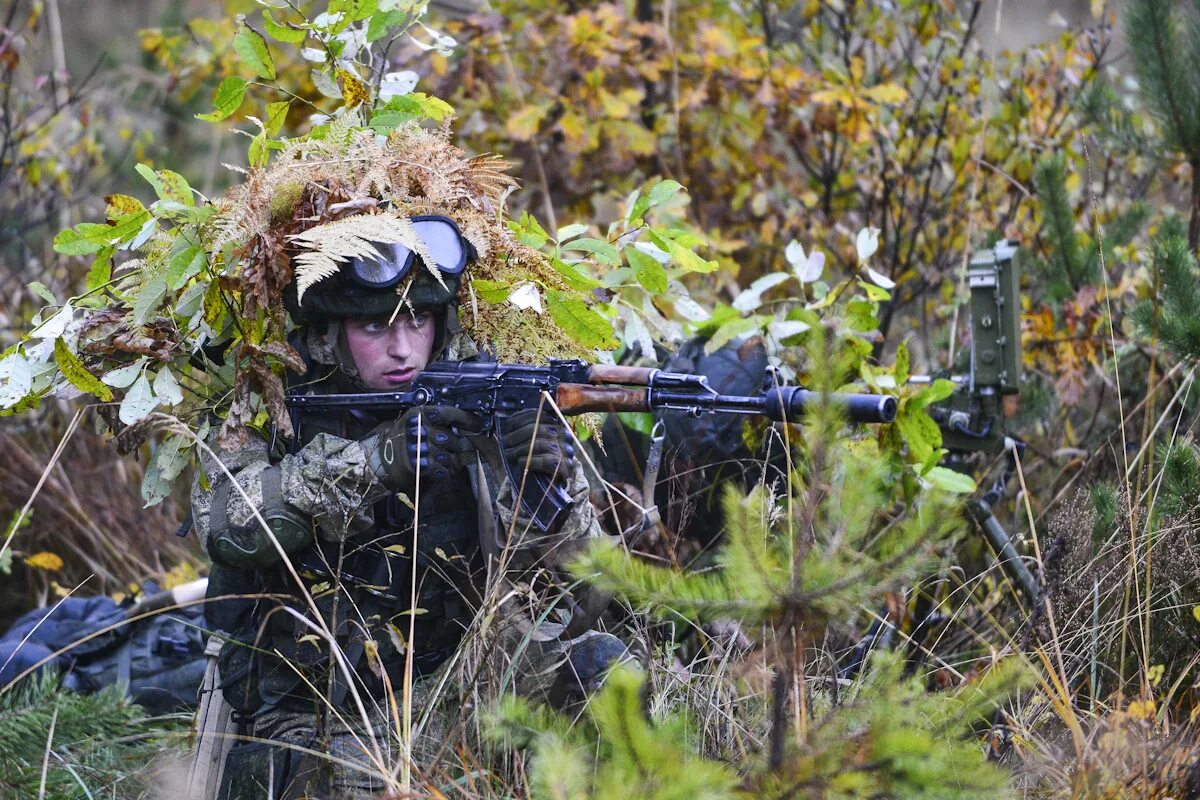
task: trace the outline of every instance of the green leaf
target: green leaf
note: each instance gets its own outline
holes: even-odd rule
[[[118,224],[112,225],[93,223],[81,223],[72,229],[61,231],[54,239],[54,251],[67,256],[93,254],[105,248],[133,239],[142,229],[151,216],[149,212],[143,212],[126,217]]]
[[[164,365],[156,375],[152,386],[154,394],[166,405],[172,406],[182,402],[183,398],[182,392],[176,379],[170,368]]]
[[[338,22],[338,27],[334,32],[340,31],[348,24],[366,19],[377,13],[379,9],[379,0],[331,0],[328,11],[332,14],[340,14],[343,18]]]
[[[454,113],[453,107],[440,99],[418,91],[390,98],[387,104],[375,110],[367,126],[381,133],[385,133],[402,124],[415,120],[426,119],[441,122]]]
[[[873,302],[884,302],[891,299],[891,295],[889,291],[879,286],[862,280],[857,280],[858,284],[865,292],[869,300]]]
[[[504,302],[511,290],[511,284],[507,282],[493,281],[482,279],[472,279],[470,284],[480,299],[490,304],[496,304]]]
[[[600,281],[593,278],[581,264],[572,264],[565,262],[558,258],[551,258],[551,266],[562,275],[572,289],[585,292],[603,285]]]
[[[661,236],[673,241],[686,248],[691,249],[704,245],[706,242],[704,238],[692,232],[678,228],[662,228],[656,229]]]
[[[669,179],[661,181],[652,188],[648,194],[648,203],[649,207],[654,207],[660,205],[665,202],[677,193],[683,188],[679,182]]]
[[[225,119],[237,111],[243,102],[248,83],[245,79],[234,76],[229,76],[222,81],[215,93],[213,99],[214,110],[210,113],[195,115],[198,119],[215,122]]]
[[[956,385],[953,381],[946,379],[937,379],[907,400],[907,406],[917,409],[923,409],[932,404],[948,398],[956,392]]]
[[[629,208],[626,217],[626,222],[633,226],[641,224],[643,216],[648,209],[650,205],[649,197],[638,190],[635,190],[626,202]]]
[[[686,272],[711,273],[717,269],[717,262],[704,259],[687,247],[674,240],[669,240],[667,244],[667,249],[675,263]]]
[[[893,374],[897,388],[906,384],[910,375],[910,355],[906,342],[901,342],[897,348],[895,366],[893,370]]]
[[[112,266],[111,259],[114,252],[113,248],[102,248],[95,256],[86,278],[86,289],[90,292],[108,283],[111,279]]]
[[[290,107],[290,101],[280,101],[272,103],[266,105],[266,111],[265,132],[267,136],[277,136],[284,124]]]
[[[897,417],[895,422],[916,461],[924,462],[941,447],[942,439],[940,430],[935,422],[924,411],[914,407],[910,404],[906,404]]]
[[[63,255],[72,256],[93,254],[97,252],[108,245],[108,231],[110,226],[93,223],[81,223],[74,228],[61,231],[55,237],[53,241],[53,247],[55,251]]]
[[[377,14],[371,17],[367,30],[367,42],[372,43],[384,37],[394,28],[402,27],[410,20],[410,15],[404,11],[392,10],[384,13]]]
[[[257,134],[252,138],[248,150],[248,162],[251,167],[260,167],[265,165],[268,159],[270,151],[267,142],[265,131]]]
[[[69,348],[64,340],[60,337],[55,339],[54,350],[54,360],[63,376],[76,388],[81,391],[92,395],[102,402],[110,402],[113,398],[112,391],[94,375],[88,371],[82,362]]]
[[[696,334],[703,336],[709,336],[724,324],[733,319],[741,318],[741,314],[738,311],[727,305],[718,305],[707,318],[709,319],[699,322],[696,326]]]
[[[851,330],[859,332],[866,332],[876,330],[879,324],[875,315],[876,307],[873,303],[862,298],[853,298],[847,303],[845,320],[847,325]]]
[[[580,238],[562,246],[563,250],[581,251],[588,252],[601,262],[613,266],[620,266],[621,260],[617,248],[608,242],[590,238]]]
[[[576,223],[562,227],[557,230],[555,238],[557,242],[561,243],[585,233],[588,229],[588,225],[580,223]]]
[[[135,298],[133,308],[133,322],[137,325],[143,325],[148,321],[163,299],[167,289],[167,278],[165,274],[160,273],[151,277],[138,292]]]
[[[666,291],[668,287],[668,279],[665,269],[656,259],[633,246],[624,249],[625,256],[633,270],[634,276],[638,283],[651,293],[658,294]]]
[[[612,324],[578,298],[567,293],[559,291],[548,291],[547,296],[548,309],[555,321],[569,337],[584,347],[610,349],[617,347],[619,343],[614,335]]]
[[[120,403],[118,418],[127,425],[131,425],[143,419],[153,411],[156,403],[149,380],[143,372],[132,385]]]
[[[146,164],[140,163],[135,166],[135,170],[151,185],[160,201],[173,202],[182,204],[188,207],[194,207],[195,203],[193,191],[186,179],[178,173],[167,169],[155,170]]]
[[[718,327],[709,340],[705,343],[704,348],[706,354],[712,354],[729,342],[742,335],[758,330],[761,324],[760,318],[756,316],[745,318],[739,317],[728,321]]]
[[[649,436],[653,429],[655,422],[654,416],[649,412],[617,412],[617,416],[626,427],[643,434]]]
[[[933,486],[946,492],[965,494],[974,493],[977,489],[976,483],[970,476],[942,466],[934,466],[923,475]]]
[[[543,246],[550,238],[535,217],[526,212],[522,212],[520,219],[516,221],[509,220],[508,226],[517,236],[518,240],[530,247],[537,249]]]
[[[173,291],[177,291],[192,277],[199,273],[205,265],[206,253],[201,247],[191,246],[175,254],[169,262],[166,273],[167,288]]]
[[[235,35],[233,43],[234,49],[244,62],[258,77],[268,80],[274,80],[276,76],[275,67],[267,44],[264,37],[247,24],[243,23]]]
[[[306,30],[289,27],[275,22],[269,11],[264,11],[263,17],[265,29],[268,35],[280,42],[295,44],[301,42],[307,37],[308,33]]]
[[[40,281],[33,281],[27,285],[27,288],[44,300],[50,305],[57,306],[58,302],[52,292]]]
[[[441,122],[455,113],[453,106],[441,99],[421,92],[412,92],[405,96],[409,99],[416,102],[422,114],[435,122]]]

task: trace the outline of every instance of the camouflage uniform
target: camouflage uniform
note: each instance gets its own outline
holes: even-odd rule
[[[420,485],[412,499],[387,491],[372,468],[373,431],[382,420],[359,412],[303,419],[291,452],[274,451],[263,439],[205,456],[192,496],[195,528],[214,560],[210,596],[247,594],[258,598],[210,603],[210,616],[230,637],[220,655],[223,693],[241,721],[239,733],[281,744],[285,748],[238,746],[226,768],[231,797],[267,795],[251,787],[268,771],[306,780],[315,775],[332,796],[367,796],[384,788],[398,760],[406,657],[412,659],[413,763],[418,775],[435,769],[434,758],[474,704],[508,691],[536,697],[560,689],[570,647],[595,638],[589,632],[568,641],[563,591],[546,569],[560,564],[584,541],[601,533],[588,500],[588,483],[578,462],[564,485],[574,502],[565,523],[550,537],[532,538],[528,519],[513,510],[513,486],[480,458],[441,486]],[[336,352],[336,338],[309,331],[305,341],[318,392],[342,389],[354,378]],[[223,552],[255,553],[260,567],[238,570],[222,565]],[[475,349],[459,335],[443,351],[444,358],[473,357]],[[304,592],[263,530],[265,524],[295,569]],[[416,555],[416,612],[412,612],[414,551]],[[329,635],[336,639],[338,656],[330,654]]]

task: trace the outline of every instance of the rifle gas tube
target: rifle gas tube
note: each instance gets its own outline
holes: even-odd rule
[[[289,394],[285,401],[295,411],[348,411],[359,408],[385,414],[425,405],[451,406],[489,418],[483,430],[503,439],[505,417],[522,410],[540,408],[545,392],[566,416],[589,412],[683,410],[698,417],[708,412],[764,416],[777,421],[799,421],[808,405],[827,402],[840,408],[850,421],[865,423],[892,422],[897,412],[896,398],[890,396],[852,393],[832,393],[825,395],[795,386],[779,385],[771,372],[762,391],[756,395],[722,395],[708,385],[707,377],[645,368],[611,365],[593,365],[581,360],[555,360],[546,365],[521,365],[480,362],[435,362],[418,374],[407,391],[337,394]],[[541,532],[553,530],[570,502],[563,489],[538,475],[530,475],[524,480],[528,491],[522,493],[522,503]],[[521,486],[521,476],[509,474],[514,486]]]

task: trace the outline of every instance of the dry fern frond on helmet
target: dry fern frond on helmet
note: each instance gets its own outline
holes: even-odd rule
[[[386,257],[375,244],[402,244],[412,250],[429,264],[432,260],[409,218],[386,212],[379,214],[361,214],[319,225],[287,238],[307,249],[295,257],[294,266],[298,297],[302,298],[306,290],[315,283],[336,273],[343,262],[353,258],[368,259],[381,259]]]

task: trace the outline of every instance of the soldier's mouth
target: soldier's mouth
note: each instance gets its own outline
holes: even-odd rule
[[[413,368],[403,368],[405,369],[394,370],[383,373],[384,379],[393,384],[408,383],[416,376],[417,370]]]

